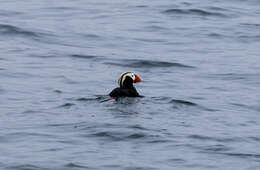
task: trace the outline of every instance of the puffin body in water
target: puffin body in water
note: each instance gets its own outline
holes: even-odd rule
[[[120,87],[116,88],[109,94],[112,97],[116,97],[114,98],[121,97],[140,97],[139,93],[137,91],[133,85],[133,83],[136,83],[141,82],[141,78],[137,75],[133,73],[129,72],[126,72],[121,74],[118,80],[118,83]]]

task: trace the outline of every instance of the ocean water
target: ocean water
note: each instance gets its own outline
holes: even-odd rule
[[[206,0],[197,1],[193,0],[160,1],[150,0],[114,0],[110,1],[100,0],[62,0],[58,1],[42,0],[26,0],[22,1],[8,0],[1,0],[0,5],[0,170],[101,170],[185,170],[189,169],[206,170],[212,169],[217,170],[256,170],[260,169],[260,31],[260,2],[256,0],[233,0],[229,1],[221,0],[214,1]],[[143,82],[135,85],[142,98],[123,98],[117,101],[109,101],[108,93],[117,86],[117,80],[120,74],[126,71],[132,71],[142,78]]]

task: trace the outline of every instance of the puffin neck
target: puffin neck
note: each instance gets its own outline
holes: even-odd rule
[[[123,85],[119,86],[122,88],[129,89],[133,89],[134,88],[133,83],[133,79],[132,78],[127,76],[122,84],[124,85],[122,86]]]

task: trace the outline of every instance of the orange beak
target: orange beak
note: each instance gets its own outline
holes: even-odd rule
[[[136,83],[141,82],[141,78],[137,75],[135,73],[135,79],[134,83]]]

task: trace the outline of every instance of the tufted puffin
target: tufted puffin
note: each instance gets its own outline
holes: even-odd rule
[[[120,87],[114,89],[109,95],[114,98],[121,97],[140,97],[139,93],[137,91],[133,85],[133,83],[136,83],[141,82],[141,78],[137,75],[133,73],[129,72],[125,72],[121,74],[118,80],[118,83]]]

